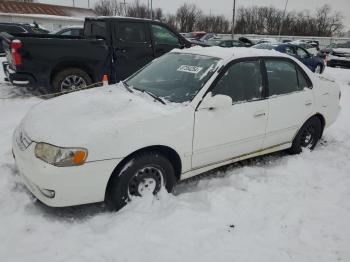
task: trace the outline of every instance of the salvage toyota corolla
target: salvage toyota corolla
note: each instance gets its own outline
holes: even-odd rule
[[[194,47],[186,50],[175,50],[155,60],[138,72],[119,84],[76,92],[43,102],[35,106],[25,117],[16,130],[13,137],[13,152],[22,178],[27,187],[39,200],[50,206],[69,206],[104,201],[112,208],[119,209],[132,199],[149,194],[155,195],[164,187],[170,193],[176,182],[214,168],[247,158],[287,149],[292,153],[299,153],[304,148],[313,149],[322,135],[324,129],[334,122],[339,112],[340,89],[333,80],[313,73],[297,60],[291,57],[274,51],[212,47],[206,48]]]

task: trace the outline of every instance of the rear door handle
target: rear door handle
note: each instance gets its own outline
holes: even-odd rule
[[[267,114],[263,111],[258,111],[260,112],[255,112],[254,117],[257,118],[265,116]]]
[[[311,100],[307,100],[306,102],[305,100],[305,106],[309,106],[312,105],[312,101]]]

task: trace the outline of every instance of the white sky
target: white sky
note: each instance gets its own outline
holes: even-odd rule
[[[184,3],[191,3],[195,4],[199,7],[206,13],[212,12],[214,14],[223,14],[228,17],[231,17],[233,0],[153,0],[153,7],[161,7],[166,13],[171,12],[175,12],[178,7]],[[347,29],[350,30],[350,0],[289,0],[287,10],[294,10],[298,11],[306,9],[312,11],[326,3],[330,4],[334,10],[341,11],[344,16],[344,23]],[[285,0],[236,0],[237,7],[241,6],[262,5],[271,5],[277,8],[283,9],[285,4]],[[37,0],[37,2],[66,5],[72,5],[74,1],[76,6],[83,7],[87,7],[89,0]],[[92,7],[99,0],[90,0],[90,6]],[[139,1],[147,4],[147,0],[141,0]],[[126,2],[133,2],[133,0],[126,0]]]

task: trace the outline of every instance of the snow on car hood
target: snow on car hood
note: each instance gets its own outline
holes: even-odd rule
[[[105,139],[117,136],[118,129],[130,126],[136,122],[152,119],[173,113],[185,107],[183,105],[171,103],[166,105],[161,104],[146,94],[137,91],[130,93],[121,86],[112,85],[107,87],[100,87],[88,90],[81,91],[65,95],[39,103],[26,115],[21,124],[24,131],[33,141],[49,143],[60,146],[82,146],[92,139]]]

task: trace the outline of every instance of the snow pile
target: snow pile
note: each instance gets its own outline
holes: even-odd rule
[[[158,200],[152,198],[134,202],[118,213],[109,213],[99,204],[73,208],[55,209],[46,207],[35,200],[21,184],[11,154],[11,139],[12,131],[32,105],[38,103],[39,99],[24,99],[15,96],[10,100],[0,100],[0,238],[2,242],[0,246],[0,261],[52,261],[92,261],[96,262],[119,261],[244,261],[265,262],[278,261],[309,262],[350,261],[350,228],[348,224],[350,220],[350,98],[350,72],[346,70],[326,68],[326,72],[342,82],[342,105],[343,109],[337,122],[325,132],[323,140],[313,152],[305,152],[297,156],[291,156],[280,153],[217,171],[211,172],[207,177],[183,183],[177,186],[175,195],[161,194]],[[9,95],[11,89],[1,82],[0,96]]]

